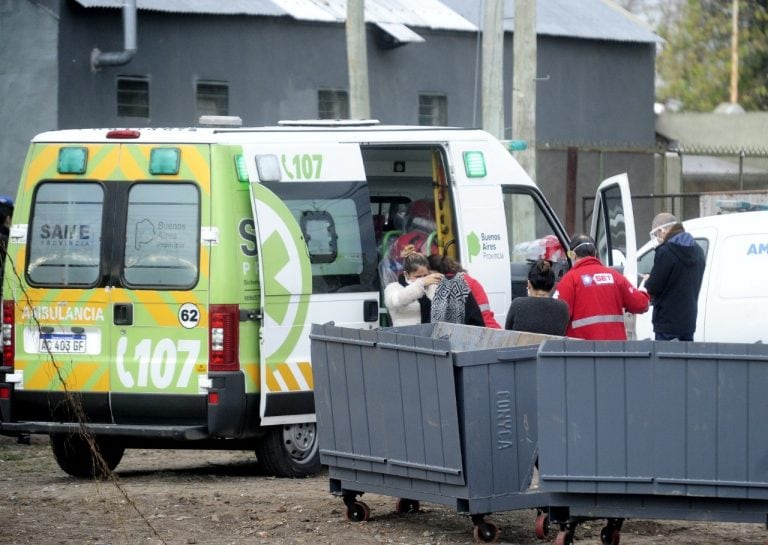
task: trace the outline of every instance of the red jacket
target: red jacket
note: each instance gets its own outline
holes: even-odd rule
[[[624,310],[634,314],[646,312],[650,304],[648,294],[635,288],[624,276],[610,268],[603,266],[596,257],[587,257],[578,261],[563,277],[558,284],[554,297],[564,300],[568,304],[570,312],[570,319],[566,332],[566,336],[591,340],[626,340],[626,334],[623,314]]]
[[[465,280],[481,310],[485,327],[491,328],[502,329],[499,323],[495,319],[494,315],[490,308],[489,300],[487,294],[481,284],[475,279],[464,273]]]

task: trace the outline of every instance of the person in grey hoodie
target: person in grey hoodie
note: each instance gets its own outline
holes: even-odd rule
[[[705,256],[703,250],[671,213],[661,213],[656,216],[652,223],[651,238],[655,237],[660,244],[656,249],[653,268],[642,286],[650,295],[653,306],[652,321],[656,340],[672,340],[691,341],[695,332],[698,308],[698,298],[705,267]]]

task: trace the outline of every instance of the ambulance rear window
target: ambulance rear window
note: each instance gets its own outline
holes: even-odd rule
[[[200,222],[200,196],[197,187],[192,184],[165,184],[153,182],[136,184],[131,187],[128,198],[124,259],[122,277],[126,286],[134,287],[168,289],[184,289],[196,285],[198,273]]]
[[[30,284],[46,286],[87,287],[96,285],[100,277],[100,264],[102,217],[104,198],[104,189],[100,184],[79,182],[46,182],[39,185],[35,193],[29,231],[29,249],[27,273]]]

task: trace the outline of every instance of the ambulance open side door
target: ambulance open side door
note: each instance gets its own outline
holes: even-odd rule
[[[261,308],[261,323],[259,335],[260,381],[260,413],[262,426],[315,422],[309,334],[311,324],[332,322],[346,327],[374,327],[378,325],[378,291],[353,285],[336,291],[323,291],[314,284],[322,284],[328,277],[349,279],[356,271],[361,278],[367,274],[358,263],[375,262],[375,244],[364,168],[359,145],[333,142],[286,142],[243,145],[243,155],[246,159],[258,252]],[[330,197],[338,186],[345,190],[344,198]],[[352,191],[356,198],[346,197]]]
[[[619,270],[633,285],[637,286],[637,254],[635,225],[628,176],[624,173],[604,180],[597,188],[590,233],[596,243],[597,256],[603,264]],[[624,314],[628,339],[635,339],[635,315]]]

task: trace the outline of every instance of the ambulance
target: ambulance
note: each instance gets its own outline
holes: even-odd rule
[[[397,240],[417,229],[424,231],[424,249],[456,257],[484,286],[496,319],[502,323],[513,295],[524,295],[530,259],[552,258],[560,275],[568,268],[567,234],[546,199],[503,144],[482,130],[380,125],[372,121],[320,123],[295,121],[263,128],[221,127],[65,130],[40,134],[31,143],[21,177],[6,264],[3,310],[3,364],[0,370],[0,432],[7,435],[49,434],[57,464],[70,475],[88,477],[116,468],[126,448],[254,449],[265,471],[280,476],[305,476],[319,471],[309,334],[311,323],[327,323],[356,328],[376,328],[388,323],[380,292],[398,271]],[[91,443],[101,452],[104,464],[98,464]],[[410,212],[420,209],[419,222]]]

